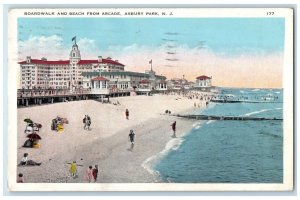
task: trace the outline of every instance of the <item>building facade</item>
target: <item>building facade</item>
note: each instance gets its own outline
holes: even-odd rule
[[[84,72],[82,73],[83,81],[83,88],[89,89],[92,88],[91,85],[93,80],[97,77],[102,77],[108,80],[108,88],[109,88],[111,92],[124,91],[124,90],[133,91],[140,92],[138,91],[145,92],[149,92],[156,89],[158,85],[159,86],[163,89],[166,89],[166,84],[160,84],[162,85],[157,84],[162,82],[166,80],[166,76],[154,75],[154,81],[152,75],[146,72],[146,73],[135,72],[127,71],[103,72],[93,71],[95,72]],[[153,80],[155,85],[152,84]]]
[[[29,56],[27,56],[26,60],[19,62],[20,66],[20,88],[25,89],[43,88],[64,89],[71,89],[81,87],[83,83],[83,79],[82,72],[95,72],[99,71],[108,72],[115,72],[124,71],[125,66],[117,61],[109,57],[105,59],[100,56],[95,60],[82,60],[79,48],[75,41],[75,43],[70,51],[69,60],[63,60],[49,61],[45,58],[37,59],[33,59]]]
[[[203,76],[199,76],[196,78],[196,82],[194,86],[196,88],[198,88],[203,89],[212,87],[212,77],[207,77],[209,76],[201,75]]]

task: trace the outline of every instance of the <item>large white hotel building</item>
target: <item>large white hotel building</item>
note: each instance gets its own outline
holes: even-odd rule
[[[82,60],[78,46],[75,41],[69,56],[69,60],[62,60],[50,61],[45,58],[37,59],[33,59],[29,56],[27,56],[26,60],[19,62],[20,66],[20,84],[19,84],[22,89],[45,88],[62,89],[66,89],[82,85],[83,78],[82,73],[85,72],[124,72],[124,65],[117,61],[118,60],[113,60],[109,57],[105,59],[100,56],[99,55],[97,60]]]

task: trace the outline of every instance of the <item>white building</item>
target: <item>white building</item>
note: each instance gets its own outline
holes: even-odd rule
[[[100,56],[95,60],[82,60],[78,46],[75,41],[75,43],[70,51],[69,60],[59,60],[49,61],[45,58],[37,59],[33,59],[29,56],[27,56],[26,60],[19,62],[20,66],[20,87],[26,89],[41,88],[70,89],[74,87],[80,87],[82,84],[83,78],[81,74],[84,72],[102,71],[107,72],[113,72],[124,71],[124,65],[120,63],[116,60],[113,60],[109,57],[105,59]]]
[[[109,80],[101,76],[96,76],[98,77],[92,78],[90,83],[91,83],[90,87],[92,94],[99,94],[108,95],[110,93],[109,86]]]
[[[133,72],[127,71],[117,71],[113,72],[84,72],[82,73],[83,79],[83,85],[82,83],[83,88],[89,89],[91,88],[92,80],[97,77],[102,77],[108,80],[108,88],[113,92],[128,90],[129,91],[143,92],[143,93],[152,91],[153,89],[157,88],[155,84],[154,88],[153,88],[151,75],[148,73]],[[159,83],[166,80],[166,77],[158,75],[155,75],[155,80],[158,84]],[[161,83],[161,85],[157,84],[163,89],[166,88],[166,84]]]
[[[194,86],[195,88],[204,89],[212,87],[212,77],[207,77],[209,76],[201,75],[203,76],[199,76],[196,78],[196,82]]]

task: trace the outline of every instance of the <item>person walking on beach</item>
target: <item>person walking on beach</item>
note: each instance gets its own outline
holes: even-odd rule
[[[176,121],[174,121],[171,125],[173,132],[173,137],[176,137]]]
[[[75,178],[76,178],[77,174],[77,168],[76,161],[73,161],[73,163],[71,163],[70,168],[70,170],[69,170],[71,174],[72,177]]]
[[[125,112],[126,118],[128,121],[129,119],[129,110],[127,108]]]
[[[85,131],[86,129],[86,127],[87,123],[86,125],[87,116],[86,114],[83,120],[84,128]]]
[[[132,129],[131,131],[130,129],[129,140],[131,142],[131,146],[130,149],[131,151],[134,147],[134,145],[135,135]]]
[[[93,177],[92,170],[93,172],[92,167],[93,166],[89,166],[86,171],[85,174],[85,180],[89,182],[90,183],[92,181]]]
[[[87,129],[90,130],[91,120],[90,116],[87,115],[87,122],[86,120]]]
[[[97,181],[98,169],[98,165],[95,165],[95,167],[92,171],[92,173],[94,181],[95,183]]]

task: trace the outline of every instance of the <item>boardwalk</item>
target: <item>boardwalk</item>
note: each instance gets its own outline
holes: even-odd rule
[[[130,95],[132,91],[126,90],[124,90],[110,91],[109,94],[94,94],[91,90],[87,89],[77,89],[73,91],[72,91],[65,89],[20,89],[17,93],[17,106],[21,106],[38,105],[51,103],[64,102],[79,100],[96,99],[97,99],[103,102],[106,97],[108,102],[109,101],[109,97],[130,96]]]

